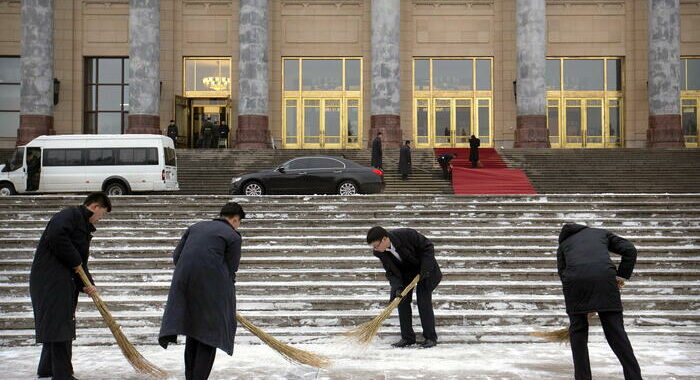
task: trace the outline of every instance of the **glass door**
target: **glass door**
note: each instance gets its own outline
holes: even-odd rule
[[[436,147],[451,147],[451,140],[453,126],[452,119],[452,99],[434,99],[434,124],[433,122],[434,129],[433,133]]]
[[[696,98],[684,98],[681,100],[682,108],[682,128],[686,147],[699,147],[699,137],[697,125],[698,119],[698,106],[700,102],[700,97]]]

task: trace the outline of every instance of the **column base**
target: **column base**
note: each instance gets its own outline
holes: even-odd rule
[[[20,115],[20,126],[17,132],[17,140],[16,145],[19,146],[26,144],[35,138],[42,135],[55,135],[55,131],[53,128],[53,116],[43,115]]]
[[[546,122],[546,116],[542,115],[518,115],[516,121],[516,126],[514,146],[516,148],[550,148],[549,135]]]
[[[270,132],[268,128],[268,116],[264,115],[238,115],[238,126],[236,130],[234,147],[238,149],[270,149],[271,147]]]
[[[371,149],[372,143],[378,132],[382,132],[383,136],[382,143],[382,148],[399,148],[402,144],[402,134],[400,126],[400,115],[372,115],[367,145]]]
[[[676,148],[685,146],[680,115],[674,115],[649,115],[649,127],[647,131],[647,147],[652,148]]]
[[[159,135],[162,134],[160,127],[160,117],[155,115],[144,115],[134,114],[136,115],[128,114],[128,127],[125,133],[128,134],[155,134]]]

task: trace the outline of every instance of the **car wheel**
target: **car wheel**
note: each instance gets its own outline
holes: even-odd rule
[[[341,182],[339,186],[338,187],[338,194],[341,195],[354,195],[358,193],[358,189],[356,184],[353,182],[349,180],[344,180],[346,181]]]
[[[125,195],[129,192],[126,188],[126,186],[119,182],[112,182],[106,186],[105,192],[106,192],[108,196],[118,196]]]
[[[260,196],[264,194],[264,190],[262,185],[258,182],[256,181],[252,181],[245,184],[245,185],[243,189],[243,193],[248,196]]]
[[[12,184],[6,183],[2,183],[4,184],[0,184],[0,196],[7,196],[14,195],[17,193],[16,192]]]

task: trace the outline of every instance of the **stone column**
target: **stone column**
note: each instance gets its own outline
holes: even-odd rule
[[[545,66],[546,60],[546,0],[516,0],[516,24],[517,74],[516,90],[517,114],[514,147],[519,148],[546,148],[550,147],[546,118]]]
[[[238,125],[236,130],[235,143],[236,148],[246,149],[271,148],[269,125],[268,122],[268,0],[240,0],[239,45],[239,90]]]
[[[53,105],[54,49],[53,45],[54,7],[54,0],[21,0],[21,21],[22,25],[21,46],[21,57],[20,124],[17,136],[17,145],[23,145],[41,135],[55,134],[53,127]]]
[[[371,61],[372,74],[371,123],[368,138],[368,147],[371,147],[372,141],[380,130],[383,134],[383,147],[400,147],[402,139],[400,124],[400,0],[371,0],[371,48],[372,54]]]
[[[680,17],[679,0],[648,0],[648,34],[649,38],[648,55],[648,85],[649,107],[649,124],[647,132],[647,147],[684,147],[680,110]]]
[[[161,134],[159,117],[160,85],[160,0],[129,0],[129,101],[128,128],[126,133],[135,134]]]

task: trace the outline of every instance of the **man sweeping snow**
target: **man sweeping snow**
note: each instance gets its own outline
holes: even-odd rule
[[[623,366],[625,380],[641,379],[640,368],[624,328],[622,313],[622,306],[619,289],[624,285],[624,281],[630,278],[636,261],[637,251],[632,243],[604,229],[591,228],[581,225],[570,223],[563,226],[559,238],[559,246],[557,254],[558,273],[562,281],[567,313],[570,319],[569,336],[573,357],[576,380],[592,379],[587,345],[588,337],[588,313],[598,313],[606,339]],[[612,262],[608,252],[612,252],[622,256],[621,262],[617,270]]]

